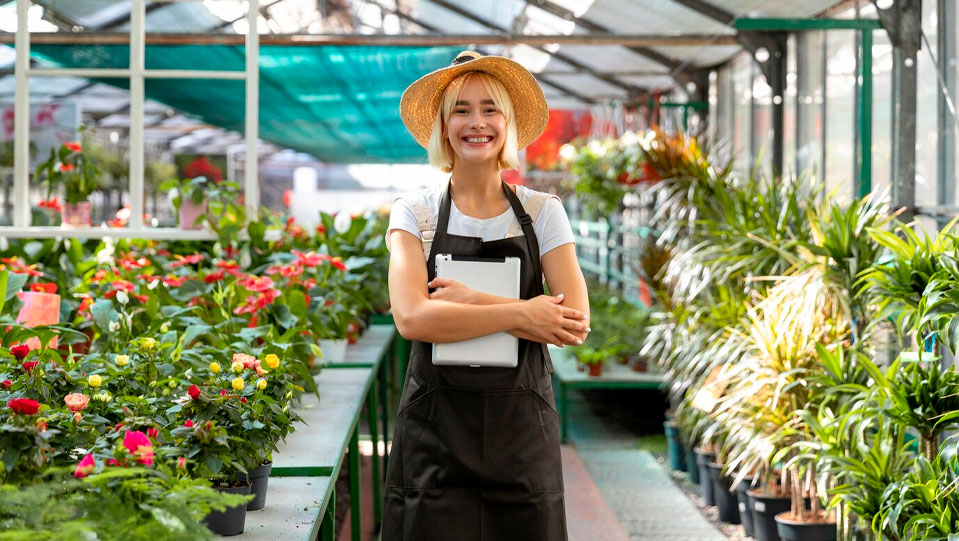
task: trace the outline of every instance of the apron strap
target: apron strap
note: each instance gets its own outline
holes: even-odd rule
[[[534,288],[537,295],[544,294],[543,283],[543,273],[541,265],[538,241],[532,225],[532,219],[508,184],[504,181],[502,185],[505,193],[523,231],[529,254],[532,261],[533,269],[535,280]]]

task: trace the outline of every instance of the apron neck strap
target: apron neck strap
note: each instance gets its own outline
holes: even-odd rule
[[[517,219],[522,229],[533,266],[537,294],[543,294],[542,279],[543,275],[537,238],[532,225],[532,219],[526,211],[516,195],[506,182],[501,180],[502,188]],[[448,228],[449,217],[451,206],[451,190],[452,182],[450,181],[442,195],[436,229],[434,234],[433,247],[437,246],[439,239],[446,236]]]

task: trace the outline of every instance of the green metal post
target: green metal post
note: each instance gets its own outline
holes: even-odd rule
[[[378,528],[382,520],[381,495],[381,487],[382,479],[380,475],[380,462],[378,424],[378,407],[377,402],[378,384],[376,379],[372,382],[373,388],[369,389],[367,400],[367,417],[373,449],[372,460],[372,476],[373,498],[374,520],[374,527]]]
[[[335,541],[335,510],[336,492],[334,487],[330,493],[330,499],[322,518],[320,537],[322,541]],[[335,479],[330,481],[335,483]]]
[[[351,519],[351,539],[354,541],[360,541],[362,537],[361,532],[361,515],[362,511],[360,477],[360,467],[358,441],[359,423],[354,426],[349,448],[349,471],[350,493]]]
[[[872,95],[873,91],[872,68],[872,47],[873,41],[872,30],[864,28],[861,32],[862,56],[862,83],[861,87],[859,119],[860,143],[860,163],[859,196],[863,197],[871,192],[871,161],[872,139]]]
[[[682,112],[683,130],[684,133],[688,133],[688,116],[689,118],[688,106],[684,105],[682,108]]]
[[[380,403],[382,427],[383,453],[382,453],[383,475],[381,479],[385,479],[388,463],[389,421],[389,416],[390,404],[388,401],[387,389],[390,384],[389,379],[389,374],[391,369],[393,356],[391,352],[384,361],[387,361],[380,364],[380,383],[378,388],[380,395]]]

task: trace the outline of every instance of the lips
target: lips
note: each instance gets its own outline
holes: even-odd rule
[[[480,136],[467,136],[460,138],[465,142],[469,144],[473,144],[480,145],[490,143],[495,138],[490,135],[482,135]]]

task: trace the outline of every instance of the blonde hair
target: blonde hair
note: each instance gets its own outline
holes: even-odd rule
[[[446,88],[441,99],[440,107],[436,115],[427,150],[430,164],[446,172],[451,172],[455,155],[448,140],[444,135],[444,128],[466,83],[474,76],[479,79],[497,107],[504,114],[507,126],[504,144],[500,152],[498,163],[500,170],[519,168],[516,120],[512,101],[504,85],[493,76],[484,72],[470,71],[455,78]]]

